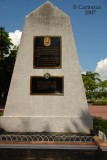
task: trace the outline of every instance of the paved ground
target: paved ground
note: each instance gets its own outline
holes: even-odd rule
[[[89,105],[89,111],[92,116],[100,117],[104,119],[107,119],[107,105],[105,106],[102,105],[102,106],[97,105],[99,106],[95,105]]]

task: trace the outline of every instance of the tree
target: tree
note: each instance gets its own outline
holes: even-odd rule
[[[99,92],[101,92],[101,98],[102,98],[106,97],[107,99],[107,80],[103,80],[105,81],[101,81],[99,84]]]
[[[17,46],[14,46],[10,39],[8,34],[3,27],[0,27],[0,104],[5,104],[6,100],[9,87],[10,83],[13,70],[16,57],[16,55],[18,48]]]
[[[13,45],[10,38],[9,37],[8,33],[5,31],[3,27],[0,27],[0,57],[3,58],[7,55],[9,55],[9,54],[11,47],[12,45],[13,47]]]
[[[87,99],[91,99],[94,98],[94,93],[98,86],[98,84],[101,80],[99,78],[99,74],[95,72],[93,72],[87,71],[86,74],[84,74],[82,75],[83,79],[84,85],[86,92]]]

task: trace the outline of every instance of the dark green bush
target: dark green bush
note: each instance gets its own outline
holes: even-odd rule
[[[96,131],[100,131],[99,130],[103,132],[107,135],[107,120],[105,120],[99,117],[94,117],[93,120],[93,127]]]
[[[107,105],[107,99],[96,99],[91,101],[93,105]]]
[[[103,100],[101,99],[97,100],[99,99],[93,100],[89,100],[88,98],[87,102],[90,104],[95,105],[107,105],[107,100]]]

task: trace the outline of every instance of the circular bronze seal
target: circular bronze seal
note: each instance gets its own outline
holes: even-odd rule
[[[50,78],[50,74],[49,73],[45,73],[44,75],[45,79],[49,79]]]
[[[51,38],[47,36],[48,37],[44,37],[44,45],[46,46],[50,46],[51,44]]]

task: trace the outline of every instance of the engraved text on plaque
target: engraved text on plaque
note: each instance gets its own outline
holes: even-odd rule
[[[34,64],[33,63],[34,68],[61,68],[61,37],[57,37],[45,36],[36,36],[38,37],[34,37],[34,58],[33,62]]]

